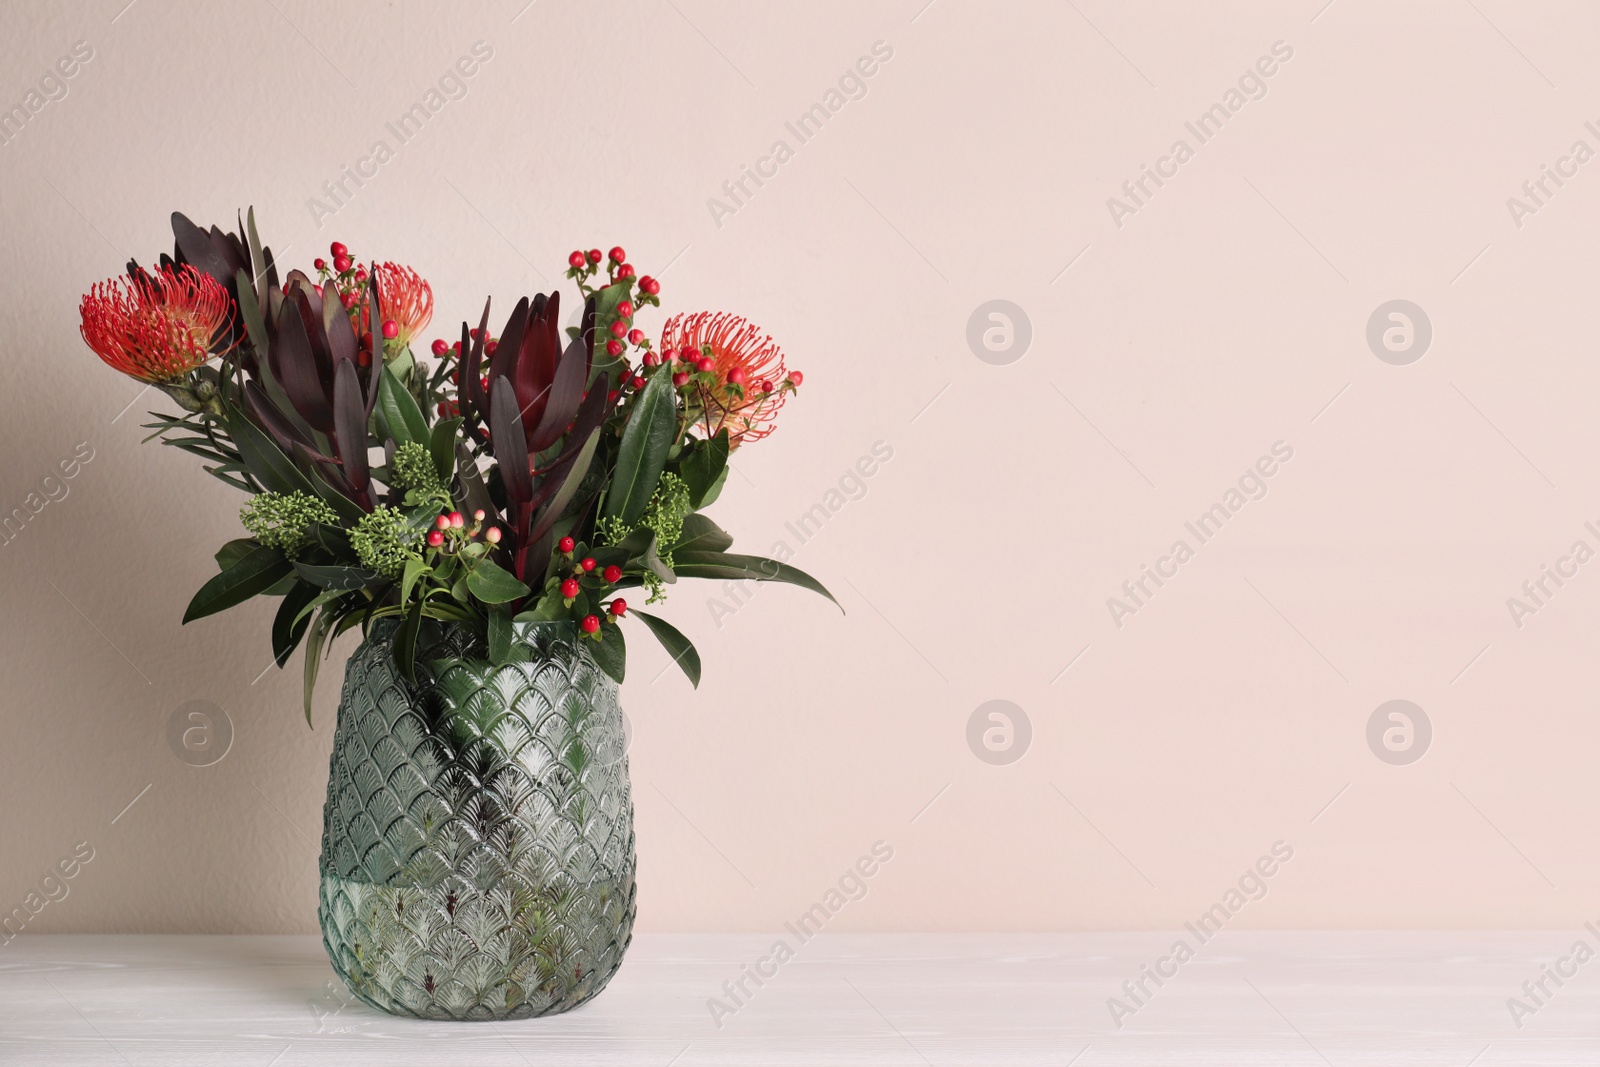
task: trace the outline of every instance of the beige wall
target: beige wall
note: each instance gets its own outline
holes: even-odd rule
[[[1598,561],[1516,621],[1506,602],[1580,540],[1600,551],[1595,418],[1600,161],[1514,218],[1506,200],[1582,141],[1600,151],[1599,15],[1588,5],[1503,3],[1146,5],[1025,3],[620,3],[339,4],[96,0],[0,9],[0,106],[18,102],[81,40],[94,54],[0,151],[1,512],[20,506],[81,442],[94,454],[0,553],[5,744],[0,747],[0,911],[18,904],[82,841],[94,854],[29,928],[52,931],[309,931],[337,673],[320,689],[315,732],[300,719],[297,672],[268,671],[266,602],[180,629],[181,610],[236,527],[237,497],[176,450],[138,445],[148,398],[100,365],[76,337],[76,300],[91,283],[169,247],[168,211],[219,223],[252,202],[271,245],[303,264],[339,238],[361,256],[407,261],[432,280],[444,328],[544,285],[573,246],[624,244],[643,272],[662,272],[668,307],[736,309],[773,331],[808,381],[774,437],[744,452],[717,518],[757,551],[784,539],[850,610],[777,586],[719,618],[715,585],[680,585],[667,611],[702,647],[707,681],[695,694],[656,647],[638,640],[623,700],[632,720],[643,930],[777,929],[881,839],[895,852],[837,929],[1170,928],[1204,910],[1279,840],[1294,851],[1235,921],[1246,926],[1571,926],[1595,916]],[[480,40],[493,56],[330,218],[307,203],[361,157]],[[236,733],[225,759],[202,769],[176,759],[165,734],[174,709],[194,699],[224,707]],[[1389,699],[1415,701],[1433,726],[1425,757],[1393,766],[1368,747],[1368,718]],[[1021,761],[992,766],[968,748],[968,718],[990,699],[1024,708],[1033,737]],[[1425,309],[1432,345],[1406,366],[1380,361],[1365,339],[1369,315],[1396,298]],[[967,344],[969,316],[995,298],[1025,310],[1033,342],[1019,361],[986,363]],[[807,144],[785,129],[878,42],[893,53]],[[1292,454],[1207,544],[1185,529],[1279,443]],[[1292,53],[1206,144],[1186,128],[1275,46]],[[1133,613],[1115,619],[1107,601],[1184,539],[1194,554]],[[1130,214],[1106,203],[1181,138],[1194,152]],[[781,138],[792,154],[731,213],[707,204]],[[878,441],[892,454],[849,500],[828,495]],[[803,546],[785,526],[817,504],[840,506]]]

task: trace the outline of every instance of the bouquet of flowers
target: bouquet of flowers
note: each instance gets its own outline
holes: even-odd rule
[[[318,665],[334,635],[384,617],[396,617],[395,665],[412,679],[419,627],[427,617],[477,628],[497,665],[519,657],[518,623],[571,625],[604,670],[620,682],[625,672],[624,620],[639,619],[697,685],[699,654],[679,630],[622,595],[654,605],[680,577],[790,582],[834,599],[818,581],[782,560],[731,553],[732,538],[702,513],[721,493],[734,451],[771,433],[777,414],[802,383],[770,338],[741,317],[709,312],[673,315],[652,340],[634,321],[647,308],[660,308],[658,280],[637,274],[621,247],[572,252],[566,272],[582,303],[564,325],[560,292],[521,299],[496,334],[487,301],[476,328],[463,321],[458,341],[434,340],[426,357],[412,346],[433,316],[432,288],[414,269],[387,261],[360,265],[341,242],[314,263],[315,277],[294,269],[281,278],[270,250],[259,241],[252,210],[233,234],[172,215],[176,249],[151,270],[130,261],[126,275],[98,284],[81,300],[82,338],[108,365],[161,390],[182,410],[146,425],[163,443],[200,456],[210,474],[251,495],[239,514],[247,535],[228,542],[215,554],[220,570],[190,600],[185,624],[264,594],[281,598],[270,636],[279,667],[304,643],[307,722]]]

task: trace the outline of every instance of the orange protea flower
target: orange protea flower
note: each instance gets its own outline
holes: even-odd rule
[[[375,264],[372,269],[378,285],[380,305],[386,322],[393,321],[397,327],[394,337],[404,344],[429,324],[433,311],[433,296],[430,285],[412,268],[390,262]]]
[[[714,375],[714,384],[697,386],[704,414],[697,424],[709,438],[725,427],[729,430],[730,447],[735,448],[745,441],[761,439],[772,432],[777,412],[798,383],[786,371],[781,351],[768,335],[744,318],[726,313],[704,312],[675,316],[664,326],[660,346],[663,358],[675,358],[689,365],[685,370],[706,371]]]
[[[160,384],[173,382],[206,363],[213,353],[213,348],[224,344],[232,325],[233,299],[221,283],[189,265],[165,267],[151,274],[140,270],[136,276],[122,276],[98,284],[80,301],[81,333],[86,343],[111,367],[146,383]]]

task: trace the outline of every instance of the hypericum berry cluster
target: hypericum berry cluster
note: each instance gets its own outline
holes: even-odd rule
[[[473,520],[470,525],[459,511],[451,511],[436,518],[433,529],[428,532],[426,540],[429,547],[448,554],[453,553],[472,543],[481,535],[483,541],[493,546],[501,541],[503,535],[501,529],[494,525],[485,526],[486,513],[482,508],[473,512]]]
[[[368,269],[353,262],[346,244],[336,241],[330,244],[331,263],[319,256],[313,264],[322,282],[315,288],[327,300],[330,288],[350,317],[352,324],[360,338],[357,361],[360,366],[370,366],[375,348],[372,334],[362,321],[361,294],[369,279]],[[398,341],[401,330],[400,324],[394,318],[385,318],[381,325],[384,358],[391,358],[390,343]]]
[[[339,518],[330,506],[319,498],[300,490],[286,494],[267,492],[255,496],[241,510],[240,521],[262,546],[279,549],[291,561],[313,540],[312,526],[318,523],[339,526]]]
[[[448,343],[442,339],[435,339],[432,343],[430,350],[434,356],[443,362],[455,361],[457,365],[450,375],[450,379],[458,392],[461,385],[461,365],[462,349],[461,342]],[[461,414],[459,401],[446,399],[438,403],[437,410],[440,418],[450,418]],[[486,361],[493,358],[498,348],[498,338],[489,337],[484,340],[483,354]],[[484,389],[488,389],[487,362],[482,367],[484,373],[480,375],[480,382]],[[470,341],[476,342],[484,332],[478,328],[472,328],[469,332]]]
[[[600,597],[623,578],[623,570],[614,564],[601,568],[592,556],[575,557],[581,548],[571,536],[564,536],[557,542],[557,549],[567,570],[567,577],[553,576],[551,580],[567,609],[572,610],[576,604],[583,613],[578,624],[582,634],[600,641],[603,622],[613,623],[627,612],[627,603],[620,596],[602,604]],[[599,609],[600,615],[590,611],[591,604]]]

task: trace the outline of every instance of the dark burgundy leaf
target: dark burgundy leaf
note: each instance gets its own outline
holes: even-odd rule
[[[503,480],[508,501],[512,505],[525,505],[532,497],[533,492],[525,437],[514,393],[502,383],[496,381],[491,391],[491,412],[490,425],[495,458]]]
[[[488,376],[492,384],[495,378],[512,374],[517,363],[526,328],[529,311],[529,300],[525,297],[519,300],[499,339],[497,350],[491,360]]]
[[[584,388],[588,378],[588,361],[581,350],[570,346],[562,359],[554,378],[549,397],[537,427],[530,433],[529,452],[536,454],[551,446],[565,431],[568,423],[572,421],[584,396]],[[595,382],[595,390],[603,394],[607,391],[608,382]]]
[[[367,422],[357,367],[353,361],[340,361],[335,372],[334,395],[334,411],[338,437],[338,450],[343,470],[350,484],[359,492],[365,492],[369,484],[369,467],[367,449]]]
[[[334,427],[332,411],[318,371],[309,336],[299,308],[293,301],[285,300],[278,318],[276,334],[270,347],[269,364],[274,377],[281,383],[292,404],[303,419],[317,431],[332,434]]]

